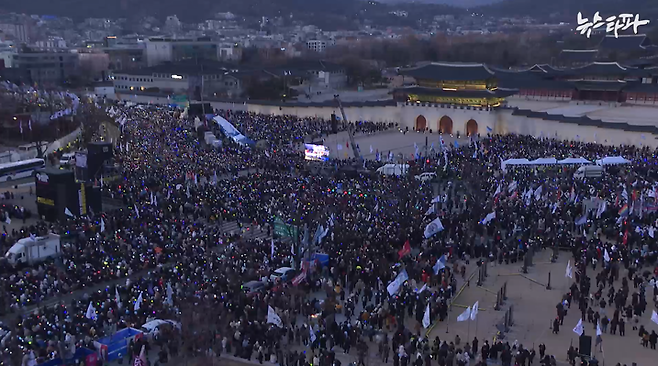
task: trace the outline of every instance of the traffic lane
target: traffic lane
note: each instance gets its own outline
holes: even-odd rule
[[[18,188],[26,184],[30,184],[34,185],[34,178],[32,177],[25,177],[27,178],[23,178],[9,181],[1,182],[0,183],[0,188],[3,192],[7,190],[11,190],[16,189],[16,186],[20,186]]]

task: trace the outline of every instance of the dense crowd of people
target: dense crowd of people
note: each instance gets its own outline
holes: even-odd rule
[[[151,106],[118,107],[126,121],[115,147],[115,160],[124,169],[120,180],[103,182],[103,194],[122,200],[126,207],[55,223],[38,223],[2,237],[4,247],[21,237],[57,232],[63,239],[61,256],[29,268],[0,267],[0,283],[7,311],[13,318],[11,335],[2,341],[2,363],[35,362],[71,354],[77,346],[95,349],[94,341],[127,327],[139,328],[151,319],[174,319],[182,324],[165,337],[158,337],[159,363],[177,354],[179,346],[189,356],[225,354],[286,365],[332,365],[341,363],[336,347],[363,362],[375,346],[382,361],[397,365],[485,365],[488,359],[501,361],[503,365],[532,363],[536,350],[500,341],[426,338],[423,322],[428,305],[431,323],[447,320],[451,299],[467,279],[466,266],[481,259],[516,264],[530,248],[565,247],[580,261],[574,285],[558,307],[558,319],[572,301],[578,302],[585,319],[595,325],[610,316],[610,331],[648,311],[646,292],[656,299],[654,222],[656,218],[654,166],[658,163],[653,150],[629,146],[616,147],[513,135],[482,137],[460,147],[446,146],[418,165],[422,170],[439,172],[438,186],[411,178],[366,174],[346,175],[338,169],[318,173],[310,169],[298,147],[308,136],[329,134],[331,121],[230,111],[218,112],[252,140],[270,142],[264,147],[243,146],[225,137],[221,148],[206,147],[191,119],[173,109]],[[575,166],[499,167],[506,158],[583,157],[592,160],[609,155],[622,155],[633,162],[627,166],[611,167],[598,179],[574,180]],[[352,126],[341,124],[340,129],[372,134],[395,126],[361,122]],[[585,267],[604,263],[605,270],[597,275],[596,288],[587,286]],[[293,281],[271,279],[273,270],[290,266],[297,269]],[[538,360],[543,366],[555,365],[555,357],[540,347]],[[629,277],[617,291],[612,284],[624,266]],[[657,336],[638,326],[637,332],[654,348]],[[438,218],[444,230],[428,233],[426,227]],[[246,230],[260,231],[266,239],[245,239]],[[288,228],[288,237],[270,239],[281,225]],[[225,231],[224,223],[238,222],[239,232]],[[211,124],[206,127],[222,137],[221,129]],[[248,281],[259,281],[263,287],[249,288]],[[122,357],[137,356],[137,346]],[[327,255],[328,261],[317,260],[319,252]],[[615,312],[604,311],[606,299]],[[402,277],[401,286],[390,286]],[[629,280],[636,290],[631,296]]]

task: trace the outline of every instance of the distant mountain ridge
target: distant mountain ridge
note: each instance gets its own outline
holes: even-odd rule
[[[496,3],[502,0],[379,0],[379,2],[387,4],[395,5],[400,4],[407,4],[411,3],[426,4],[446,5],[453,6],[463,8],[467,8],[491,4]]]
[[[495,16],[530,16],[540,19],[552,18],[564,21],[575,21],[577,12],[582,11],[585,16],[591,18],[596,11],[600,11],[602,15],[607,16],[623,13],[639,13],[643,19],[658,19],[658,0],[555,0],[549,1],[531,0],[379,0],[379,4],[364,0],[167,0],[28,0],[26,1],[3,1],[0,7],[0,11],[47,15],[66,16],[78,20],[86,18],[120,18],[139,19],[145,16],[151,16],[161,19],[175,14],[184,22],[198,22],[209,18],[216,12],[232,12],[241,16],[268,17],[278,17],[308,20],[310,24],[340,27],[348,26],[361,18],[373,19],[394,25],[415,25],[418,19],[430,19],[435,15],[465,13],[464,6],[469,7],[469,11]],[[388,12],[401,9],[409,12],[408,20],[396,20]]]
[[[642,19],[648,19],[655,22],[658,17],[658,2],[654,0],[634,0],[630,1],[622,0],[553,0],[549,1],[531,0],[504,0],[500,2],[479,7],[476,10],[488,15],[503,16],[529,16],[539,19],[545,19],[549,17],[575,22],[578,12],[582,12],[584,17],[591,19],[597,11],[605,18],[609,16],[623,14],[621,13],[639,14]]]

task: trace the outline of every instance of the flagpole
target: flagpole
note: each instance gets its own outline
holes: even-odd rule
[[[478,321],[478,318],[476,314],[475,325],[475,333],[474,337],[477,338]]]
[[[451,304],[448,304],[447,318],[446,329],[446,334],[450,333],[449,332],[449,323],[451,307]],[[449,302],[451,301],[449,300],[448,300]]]

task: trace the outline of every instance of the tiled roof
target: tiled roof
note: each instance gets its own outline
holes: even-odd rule
[[[598,54],[598,50],[562,50],[558,56],[558,60],[563,62],[580,63],[587,63],[594,62]]]
[[[446,63],[429,63],[415,68],[400,70],[400,75],[410,76],[416,79],[433,80],[486,80],[494,77],[494,72],[489,69],[486,65],[480,64],[468,64]]]
[[[651,45],[649,38],[644,34],[640,34],[636,35],[619,35],[617,38],[613,35],[606,35],[601,41],[598,46],[599,49],[611,50],[624,51],[630,51],[642,49],[646,47]]]

